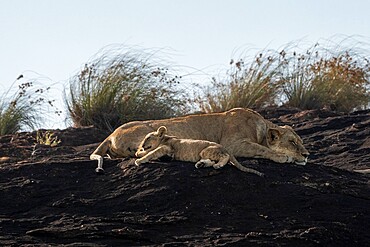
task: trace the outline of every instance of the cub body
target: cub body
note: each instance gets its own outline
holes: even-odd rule
[[[154,132],[147,134],[139,146],[136,156],[140,158],[135,161],[136,166],[161,157],[167,155],[171,156],[176,160],[183,161],[196,162],[195,166],[198,168],[203,167],[208,167],[212,166],[213,168],[218,169],[224,166],[229,162],[242,171],[257,174],[255,175],[264,176],[261,172],[243,166],[219,144],[205,140],[181,139],[174,136],[166,135],[168,129],[164,126],[161,126]]]

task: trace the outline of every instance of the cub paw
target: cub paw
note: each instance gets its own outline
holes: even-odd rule
[[[286,162],[287,163],[292,163],[294,161],[292,157],[288,156],[287,155]]]
[[[213,166],[216,163],[214,162],[209,159],[202,159],[198,161],[195,165],[196,168],[207,167]]]
[[[223,167],[222,165],[216,164],[214,165],[213,166],[214,169],[219,169]]]
[[[204,167],[205,167],[206,164],[204,162],[200,161],[198,161],[195,165],[196,168],[198,169]]]
[[[136,161],[134,162],[136,166],[139,166],[141,163],[139,159],[136,159],[138,160],[134,160]]]

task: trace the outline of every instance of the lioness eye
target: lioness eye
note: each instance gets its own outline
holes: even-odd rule
[[[293,146],[297,146],[297,143],[294,141],[290,141]]]

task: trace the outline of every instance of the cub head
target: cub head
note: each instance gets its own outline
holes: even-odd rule
[[[268,130],[267,137],[267,143],[269,147],[276,152],[285,154],[291,158],[293,162],[299,165],[305,165],[308,159],[309,153],[303,145],[302,140],[290,126],[282,126],[284,127],[271,128]]]
[[[138,150],[135,155],[138,157],[142,157],[143,156],[147,153],[157,148],[162,142],[163,138],[167,132],[167,128],[164,126],[162,126],[158,128],[157,131],[151,132],[145,136],[145,137],[140,144],[138,148]]]

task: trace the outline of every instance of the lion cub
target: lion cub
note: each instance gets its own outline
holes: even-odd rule
[[[259,176],[264,176],[264,174],[256,170],[242,166],[235,158],[233,155],[228,154],[224,148],[219,144],[204,140],[182,139],[172,136],[166,135],[168,129],[164,126],[160,126],[157,131],[147,134],[139,146],[136,156],[140,158],[135,161],[136,166],[161,157],[167,155],[174,157],[175,160],[184,161],[196,162],[195,166],[196,168],[213,166],[213,168],[218,169],[224,166],[229,162],[237,168],[242,171],[255,174]]]

